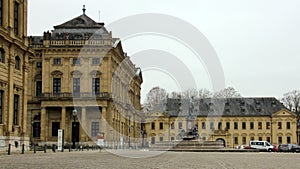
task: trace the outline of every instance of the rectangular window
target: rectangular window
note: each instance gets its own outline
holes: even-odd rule
[[[36,65],[37,68],[42,68],[42,62],[37,62]]]
[[[53,78],[53,94],[60,94],[61,90],[61,78]]]
[[[80,58],[73,58],[73,65],[80,65]]]
[[[3,94],[5,92],[1,91],[0,92],[0,124],[4,123],[3,122],[2,120],[3,116],[3,97],[4,99]]]
[[[278,144],[282,144],[282,137],[278,137]]]
[[[92,122],[91,125],[91,136],[94,137],[98,135],[99,129],[99,122]]]
[[[53,61],[53,65],[61,65],[62,61],[61,63],[61,58],[54,58]]]
[[[163,137],[160,137],[159,140],[161,143],[163,141]]]
[[[236,145],[240,144],[238,142],[238,137],[234,137],[234,144]]]
[[[206,123],[204,122],[202,122],[202,129],[206,129]]]
[[[238,122],[234,122],[234,129],[238,129]]]
[[[250,140],[254,140],[254,137],[250,137]]]
[[[58,129],[60,129],[60,122],[52,122],[52,136],[58,136]]]
[[[258,122],[258,129],[262,129],[262,122]]]
[[[13,117],[13,123],[14,125],[18,125],[18,120],[19,106],[19,95],[14,95],[14,115],[13,113],[14,117],[13,115],[14,119]]]
[[[286,124],[286,128],[289,129],[291,129],[290,122],[287,122]]]
[[[226,129],[229,130],[230,128],[230,122],[226,122]]]
[[[247,144],[246,141],[246,137],[242,137],[242,144]]]
[[[171,129],[175,129],[175,127],[174,123],[171,123]]]
[[[36,81],[36,97],[40,97],[42,94],[42,82],[40,81]]]
[[[0,49],[0,61],[1,63],[5,63],[5,53],[3,49]]]
[[[2,26],[3,22],[3,0],[0,0],[0,26]]]
[[[222,122],[218,122],[218,130],[222,130]]]
[[[242,129],[244,129],[245,131],[246,127],[246,122],[242,122]]]
[[[287,138],[287,143],[290,144],[291,142],[291,137],[289,135]]]
[[[73,78],[73,95],[78,96],[80,93],[80,78]]]
[[[14,2],[14,34],[17,35],[18,35],[19,27],[18,23],[19,25],[19,18],[18,20],[19,16],[19,4],[16,2]]]
[[[250,122],[250,129],[254,129],[254,122]]]
[[[270,129],[271,127],[270,122],[266,122],[266,129]]]
[[[173,137],[171,137],[171,141],[174,141],[176,139]]]
[[[210,129],[213,130],[214,130],[214,122],[210,122]]]
[[[163,122],[160,122],[159,125],[159,129],[162,130],[163,130]]]
[[[154,130],[155,130],[155,122],[152,122],[151,125],[151,129]]]
[[[100,58],[92,58],[92,64],[95,65],[99,65],[100,63]]]
[[[278,129],[282,129],[282,123],[280,122],[278,122]]]
[[[262,137],[259,137],[259,141],[262,141]]]
[[[93,78],[92,81],[92,93],[95,94],[100,94],[100,78]]]
[[[178,128],[181,129],[182,129],[182,122],[179,122],[178,124]]]
[[[270,142],[270,137],[267,137],[267,141]]]

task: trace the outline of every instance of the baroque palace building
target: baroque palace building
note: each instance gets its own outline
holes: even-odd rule
[[[143,81],[140,68],[136,67],[131,61],[128,55],[123,52],[121,41],[117,38],[112,38],[112,33],[106,30],[103,23],[96,22],[86,15],[84,7],[83,14],[60,25],[54,26],[54,30],[50,32],[44,32],[43,36],[35,36],[29,37],[29,45],[36,53],[34,58],[29,61],[30,65],[28,87],[28,114],[27,119],[28,123],[27,128],[30,134],[31,143],[44,144],[56,144],[58,139],[58,129],[64,129],[64,140],[65,144],[69,143],[84,144],[93,144],[97,139],[99,134],[104,135],[105,144],[108,146],[122,146],[124,147],[133,146],[139,142],[141,126],[140,123],[141,118],[140,113],[141,108],[140,101],[140,95],[141,85]]]
[[[179,134],[182,129],[189,133],[194,127],[198,127],[199,136],[198,140],[203,141],[214,141],[218,140],[223,141],[225,147],[232,148],[244,144],[249,144],[249,140],[264,140],[268,141],[272,144],[291,143],[297,143],[297,137],[296,133],[297,127],[297,118],[296,114],[288,110],[275,98],[237,98],[215,99],[206,99],[168,99],[148,112],[145,118],[147,136],[146,139],[151,144],[155,144],[156,142],[180,140]]]
[[[28,83],[29,59],[33,57],[34,54],[32,50],[28,48],[27,29],[27,0],[0,0],[0,150],[7,150],[9,144],[12,144],[12,150],[19,149],[21,144],[29,145],[29,140],[27,126],[27,95],[28,91],[26,87]]]

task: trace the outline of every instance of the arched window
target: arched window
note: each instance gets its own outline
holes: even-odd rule
[[[5,63],[5,53],[4,49],[0,48],[0,61],[1,63]]]
[[[21,57],[17,56],[15,58],[15,69],[20,70],[20,58]]]

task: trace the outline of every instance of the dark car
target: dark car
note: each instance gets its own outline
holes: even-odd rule
[[[278,152],[300,152],[300,146],[296,144],[280,144],[278,147]]]
[[[296,144],[292,144],[291,151],[294,152],[298,152],[299,154],[300,150],[300,146]]]
[[[280,144],[278,147],[278,152],[291,152],[292,144]]]

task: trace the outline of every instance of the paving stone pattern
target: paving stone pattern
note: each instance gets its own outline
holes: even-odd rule
[[[92,168],[103,169],[175,169],[220,169],[240,169],[281,168],[300,168],[298,161],[300,158],[300,153],[279,153],[257,152],[253,153],[223,152],[168,152],[155,155],[158,152],[150,151],[126,150],[117,150],[112,152],[114,153],[103,151],[102,152],[96,151],[70,152],[55,152],[57,153],[50,152],[45,154],[41,152],[35,154],[31,153],[27,153],[23,155],[14,153],[13,155],[0,154],[0,168],[10,169],[27,168],[34,169],[39,168],[62,169],[88,169]],[[128,156],[140,157],[147,156],[149,158],[128,158]]]

